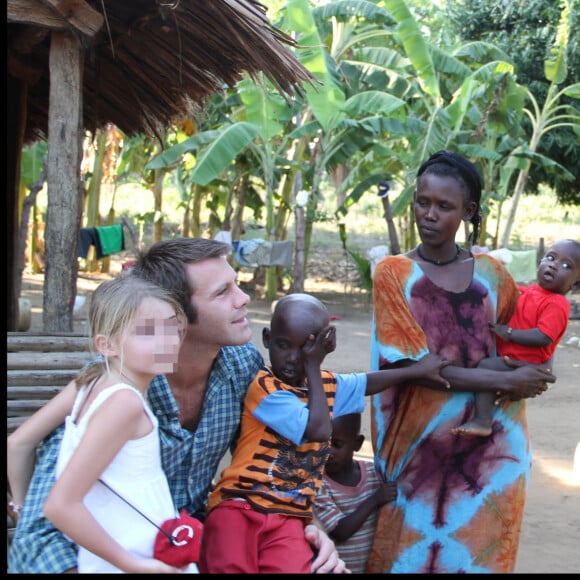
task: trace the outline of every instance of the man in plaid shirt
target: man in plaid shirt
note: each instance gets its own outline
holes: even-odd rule
[[[177,238],[159,242],[140,255],[130,275],[138,275],[169,289],[182,304],[188,319],[188,327],[179,355],[178,369],[174,374],[155,377],[148,391],[149,402],[159,421],[162,461],[176,506],[203,520],[205,513],[205,504],[219,463],[226,452],[234,446],[237,438],[243,400],[250,382],[264,363],[262,355],[252,343],[246,308],[250,298],[237,286],[236,273],[226,260],[231,246],[218,241],[200,238]],[[61,573],[76,570],[77,548],[42,515],[42,508],[55,479],[55,466],[63,430],[62,426],[43,441],[38,453],[36,466],[19,519],[9,552],[8,569],[10,573]],[[343,572],[345,567],[330,539],[318,526],[312,524],[306,528],[307,538],[318,553],[311,570],[318,573]]]

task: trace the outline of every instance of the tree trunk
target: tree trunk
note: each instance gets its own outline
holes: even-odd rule
[[[45,253],[46,263],[43,294],[43,330],[49,332],[73,332],[73,309],[76,292],[78,264],[77,260],[82,209],[82,188],[80,176],[80,167],[82,156],[82,89],[83,61],[79,41],[71,34],[54,31],[51,36],[50,61],[49,65],[50,79],[48,134],[48,197],[45,236]]]
[[[401,253],[400,246],[396,229],[394,222],[390,205],[390,202],[388,198],[388,193],[382,197],[382,201],[384,209],[384,215],[387,222],[390,244],[390,251],[391,255],[397,255]]]
[[[508,248],[508,246],[512,228],[515,221],[519,201],[526,185],[529,171],[532,163],[528,161],[526,168],[520,171],[516,184],[513,197],[512,204],[506,224],[506,226],[500,247]]]
[[[43,166],[38,180],[30,186],[30,193],[25,199],[23,203],[19,234],[17,258],[18,276],[17,295],[20,296],[22,279],[25,264],[26,242],[28,237],[29,229],[30,214],[39,192],[42,188],[47,178],[47,159],[43,159]],[[32,261],[33,252],[31,248],[31,263]]]
[[[291,288],[291,293],[299,293],[304,291],[305,265],[305,213],[303,207],[297,206],[295,210],[295,242],[294,275]]]
[[[153,243],[161,241],[163,237],[163,222],[164,224],[162,209],[163,187],[163,182],[165,171],[163,170],[157,170],[153,193],[154,195],[154,205],[153,236]]]
[[[250,183],[250,176],[249,171],[242,171],[242,175],[237,190],[237,196],[236,203],[231,223],[231,232],[232,240],[240,240],[244,229],[243,217],[243,213],[246,201],[247,193]]]
[[[87,190],[85,210],[85,221],[86,227],[97,227],[101,226],[100,203],[101,187],[103,175],[103,163],[106,151],[106,132],[100,129],[96,131],[96,148],[93,163],[92,175]],[[98,270],[96,255],[93,251],[90,251],[86,263],[87,271],[92,272]]]

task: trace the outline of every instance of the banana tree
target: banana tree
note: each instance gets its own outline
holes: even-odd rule
[[[288,148],[288,132],[284,131],[285,124],[290,122],[294,112],[280,96],[273,91],[257,86],[253,81],[243,80],[238,85],[238,90],[241,101],[237,110],[232,110],[229,121],[222,124],[219,129],[201,132],[167,149],[148,164],[147,169],[157,169],[171,167],[180,162],[185,155],[192,154],[195,158],[195,163],[188,178],[190,182],[200,187],[204,187],[225,175],[234,168],[244,165],[240,159],[253,159],[259,167],[258,178],[264,192],[264,202],[266,209],[266,240],[277,240],[278,232],[274,230],[275,216],[275,189],[280,179],[280,175],[288,170],[288,163],[283,154]],[[267,289],[270,299],[274,299],[276,290],[275,280]],[[230,204],[226,203],[226,216],[228,213]]]
[[[264,131],[264,117],[269,124],[277,116],[255,87],[245,93],[246,107],[237,113],[241,116],[217,132],[215,142],[202,148],[193,146],[198,156],[193,174],[198,183],[208,183],[230,167],[234,158],[246,149],[261,161],[266,203],[277,201],[276,218],[272,223],[272,212],[268,211],[267,236],[280,235],[300,178],[301,187],[310,190],[305,223],[306,251],[316,211],[318,185],[325,172],[332,173],[341,166],[348,167],[338,185],[338,193],[346,195],[345,212],[370,187],[392,177],[400,181],[402,192],[393,205],[393,214],[401,215],[408,210],[416,168],[427,155],[448,145],[484,114],[472,101],[477,89],[485,82],[484,72],[493,70],[500,75],[502,62],[489,46],[474,43],[466,53],[454,55],[435,48],[423,37],[420,27],[403,0],[391,0],[385,3],[390,12],[374,2],[334,2],[314,9],[304,0],[286,2],[285,28],[296,32],[300,47],[299,57],[323,82],[317,91],[310,88],[296,121],[288,121],[280,133]],[[494,62],[483,67],[477,62],[483,55]],[[192,142],[186,142],[178,147],[192,147]],[[176,151],[168,150],[157,161]],[[255,99],[253,108],[248,99],[250,95]],[[286,133],[292,126],[297,127],[291,134]],[[393,15],[398,29],[393,29]]]
[[[481,42],[465,44],[453,51],[446,52],[430,44],[423,36],[419,25],[403,0],[387,0],[384,4],[397,21],[396,39],[399,43],[399,60],[390,59],[385,47],[366,46],[350,56],[348,65],[373,71],[383,70],[389,73],[389,89],[405,100],[407,105],[401,132],[396,132],[392,117],[388,122],[392,125],[383,152],[378,148],[360,161],[360,171],[351,170],[351,180],[345,179],[344,187],[351,188],[339,212],[343,214],[374,184],[372,160],[376,160],[381,168],[389,168],[402,191],[392,204],[392,212],[400,217],[410,205],[417,166],[436,149],[451,147],[469,156],[482,167],[484,176],[484,210],[489,211],[488,202],[499,202],[499,212],[506,197],[511,173],[532,158],[546,167],[558,167],[556,163],[533,152],[521,138],[521,119],[526,89],[515,83],[513,67],[509,62],[509,57],[490,44]],[[397,52],[397,46],[389,46],[390,53]],[[573,96],[574,87],[567,89],[568,96]],[[558,168],[564,175],[569,173],[563,168]],[[501,154],[497,155],[499,143]]]
[[[346,96],[341,117],[335,115],[320,131],[312,167],[314,176],[322,174],[321,166],[331,173],[341,166],[341,181],[336,180],[338,198],[345,193],[345,200],[336,212],[340,220],[363,194],[382,180],[394,178],[401,180],[403,191],[396,202],[395,211],[400,215],[409,207],[416,168],[429,153],[445,147],[464,130],[468,120],[474,116],[474,104],[469,102],[478,87],[490,81],[486,70],[494,70],[495,75],[502,75],[503,56],[491,46],[475,42],[463,53],[449,54],[428,44],[418,24],[403,0],[392,0],[384,3],[389,12],[375,2],[333,2],[312,10],[323,41],[328,50],[327,67],[332,79],[344,79],[341,86]],[[497,60],[482,67],[475,62],[470,67],[461,60],[484,58]],[[458,93],[457,102],[449,102],[449,96]],[[301,16],[307,8],[301,4]],[[312,196],[310,203],[315,203],[316,196]]]
[[[142,186],[153,194],[154,209],[152,213],[153,229],[152,242],[161,241],[163,234],[163,182],[167,172],[166,167],[150,168],[148,162],[156,157],[166,144],[170,134],[166,130],[163,135],[155,140],[144,135],[139,135],[126,139],[120,156],[117,171],[119,184],[130,175],[137,175]]]
[[[47,141],[37,141],[33,145],[23,148],[21,159],[19,194],[19,205],[20,227],[18,239],[17,270],[19,276],[14,287],[16,296],[20,296],[22,279],[25,263],[26,243],[29,236],[29,221],[31,212],[33,221],[29,250],[32,271],[36,273],[41,271],[36,258],[38,238],[38,227],[36,197],[46,182],[47,176]]]
[[[555,43],[550,52],[549,58],[544,62],[544,74],[550,85],[542,108],[538,103],[531,91],[526,92],[533,108],[524,110],[532,125],[532,132],[528,146],[528,155],[523,167],[519,172],[514,191],[512,204],[501,242],[502,247],[508,247],[511,232],[515,219],[520,198],[525,188],[528,176],[532,163],[539,160],[548,162],[546,158],[535,154],[541,139],[554,128],[567,126],[571,127],[580,137],[580,113],[578,109],[568,104],[562,103],[562,96],[580,99],[580,82],[567,87],[559,88],[565,82],[568,73],[566,51],[574,48],[568,43],[572,14],[571,0],[561,0],[562,11]],[[561,166],[561,170],[574,177]]]
[[[460,149],[460,139],[474,119],[482,118],[485,101],[478,103],[473,97],[485,87],[490,90],[509,66],[505,62],[506,56],[492,46],[484,43],[472,43],[453,52],[446,52],[429,44],[422,33],[419,25],[403,0],[392,0],[384,3],[398,22],[395,33],[388,28],[373,31],[382,44],[370,47],[367,40],[358,48],[356,35],[350,40],[348,59],[343,60],[341,71],[348,76],[349,88],[356,83],[367,86],[382,73],[386,74],[389,94],[405,102],[404,114],[397,108],[390,111],[376,107],[376,116],[361,116],[358,131],[363,127],[372,129],[375,142],[380,139],[381,143],[372,147],[354,163],[351,157],[351,173],[342,185],[349,193],[337,213],[343,216],[369,188],[378,184],[388,173],[402,191],[393,204],[392,213],[400,216],[408,209],[411,199],[416,168],[429,154],[452,143]],[[410,237],[407,243],[415,243]]]
[[[269,84],[264,80],[262,87],[246,81],[237,84],[243,106],[232,117],[234,122],[227,123],[219,130],[209,135],[201,133],[165,151],[148,165],[149,169],[166,167],[174,163],[184,154],[190,152],[196,153],[196,164],[190,179],[200,185],[207,185],[229,168],[237,156],[246,151],[259,161],[266,208],[266,239],[275,241],[282,238],[288,212],[293,210],[292,197],[296,192],[294,185],[297,174],[314,175],[305,161],[310,154],[309,148],[311,137],[289,132],[288,127],[309,125],[311,118],[323,129],[336,123],[341,114],[340,109],[344,96],[328,73],[325,53],[317,36],[317,30],[311,18],[308,2],[301,0],[295,0],[288,3],[288,27],[299,34],[301,45],[310,47],[301,51],[300,58],[304,65],[317,76],[321,83],[317,88],[306,87],[308,107],[302,112],[300,102],[293,109],[274,91],[265,89]],[[276,269],[272,267],[266,269],[266,298],[274,300],[277,290]],[[311,233],[311,223],[317,197],[312,195],[305,227]],[[213,139],[202,147],[201,140],[206,136]]]

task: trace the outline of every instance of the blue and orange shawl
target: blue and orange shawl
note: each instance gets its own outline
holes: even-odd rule
[[[487,437],[464,437],[452,434],[453,429],[473,416],[474,398],[470,392],[442,392],[415,385],[398,385],[372,397],[371,425],[376,467],[386,480],[397,480],[399,491],[398,500],[381,507],[367,573],[504,573],[514,571],[531,464],[531,453],[524,401],[509,402],[495,408],[491,435]],[[484,254],[474,255],[474,270],[471,284],[463,292],[455,293],[438,288],[424,273],[418,264],[403,255],[386,257],[377,265],[374,280],[374,313],[372,339],[372,370],[386,368],[402,359],[419,359],[429,351],[446,356],[457,366],[474,367],[482,357],[495,356],[495,346],[487,321],[507,323],[514,309],[518,294],[516,284],[499,261]]]

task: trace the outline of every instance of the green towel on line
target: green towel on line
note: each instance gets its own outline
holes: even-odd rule
[[[510,250],[512,260],[509,264],[505,264],[507,269],[517,283],[524,284],[535,282],[537,278],[537,253],[535,249],[518,251]]]
[[[103,257],[122,251],[124,248],[124,237],[122,224],[99,227],[96,228],[102,250]]]

